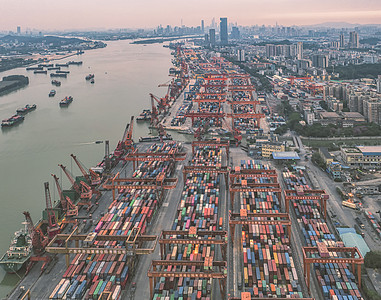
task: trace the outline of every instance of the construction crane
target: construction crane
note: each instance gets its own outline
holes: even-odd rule
[[[52,208],[51,197],[49,188],[49,184],[50,183],[46,182],[44,184],[45,192],[46,208],[48,220],[48,229],[47,227],[48,238],[51,239],[55,237],[55,235],[59,234],[61,230],[57,222],[56,216]]]
[[[72,185],[72,186],[76,192],[80,195],[80,199],[83,200],[77,204],[80,205],[87,205],[89,210],[91,206],[92,190],[90,186],[83,181],[81,179],[80,184],[81,186],[78,184],[67,170],[66,167],[61,164],[57,165],[62,169],[68,178]]]
[[[134,149],[134,143],[132,139],[133,132],[133,128],[134,116],[131,116],[131,118],[130,123],[127,124],[121,141],[119,141],[117,146],[114,152],[115,156],[120,157],[125,154],[126,151],[133,151]]]
[[[51,174],[55,181],[57,188],[58,193],[60,198],[60,202],[62,207],[66,214],[66,217],[70,217],[77,216],[78,214],[78,207],[72,203],[72,202],[68,196],[65,197],[63,193],[59,183],[59,179],[56,175],[52,174]],[[66,220],[66,223],[75,223],[68,220]]]
[[[90,168],[88,173],[87,173],[84,166],[83,165],[77,158],[74,154],[69,155],[72,157],[79,168],[81,172],[88,182],[93,186],[99,185],[101,182],[101,176],[92,170]]]
[[[25,211],[23,213],[28,224],[28,231],[30,235],[32,240],[32,244],[34,253],[38,255],[39,254],[43,253],[43,252],[45,248],[48,243],[48,239],[43,233],[40,228],[36,228],[34,225],[29,212]]]

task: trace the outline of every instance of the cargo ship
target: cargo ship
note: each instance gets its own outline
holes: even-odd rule
[[[15,232],[15,236],[12,241],[10,245],[9,250],[4,254],[0,260],[0,265],[6,272],[11,273],[15,273],[21,269],[24,264],[28,261],[32,253],[32,240],[28,232],[27,221],[22,223],[26,226],[20,230]]]
[[[7,119],[2,120],[1,127],[10,127],[15,125],[23,121],[24,120],[24,116],[16,115],[13,116]]]
[[[45,70],[36,70],[35,69],[34,74],[47,74],[47,71]]]
[[[49,97],[54,97],[56,93],[56,91],[55,90],[51,90],[49,93]]]
[[[60,77],[67,78],[67,74],[57,73],[52,73],[51,72],[50,77]]]
[[[146,109],[141,113],[140,114],[136,119],[138,122],[141,121],[150,121],[151,119],[151,111],[148,109]]]
[[[86,80],[90,80],[94,78],[94,74],[90,74],[85,77]]]
[[[25,114],[35,109],[36,109],[37,105],[36,107],[36,104],[31,105],[27,104],[25,107],[17,109],[16,112],[19,114]]]
[[[68,64],[71,65],[81,65],[84,63],[81,61],[69,61]]]
[[[60,107],[66,107],[73,101],[73,97],[72,96],[68,96],[66,97],[59,102]]]
[[[57,80],[52,80],[51,83],[56,86],[61,86],[61,82]]]

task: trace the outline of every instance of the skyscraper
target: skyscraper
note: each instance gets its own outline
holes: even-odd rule
[[[297,45],[297,59],[303,59],[303,42],[298,42]]]
[[[201,32],[204,33],[204,20],[201,20]]]
[[[234,26],[233,28],[232,26],[231,38],[234,39],[240,39],[240,32],[238,27]]]
[[[21,27],[19,26],[17,26],[17,34],[20,34],[21,32]]]
[[[339,46],[340,48],[344,48],[345,46],[345,44],[344,33],[341,33],[340,35]]]
[[[226,17],[224,18],[220,18],[220,36],[221,44],[223,45],[227,45],[228,43],[228,34],[227,23],[227,19]]]
[[[210,44],[212,47],[215,46],[216,42],[215,35],[215,29],[210,29],[209,32],[209,38]]]
[[[349,47],[352,48],[359,48],[359,37],[357,32],[356,31],[352,31],[351,33],[350,31]]]
[[[329,60],[328,55],[322,54],[316,54],[312,56],[312,62],[314,67],[321,68],[327,68],[328,66],[328,62]]]
[[[380,93],[381,93],[381,75],[378,75],[377,86],[377,92]]]

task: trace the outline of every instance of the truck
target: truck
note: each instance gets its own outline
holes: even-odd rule
[[[354,209],[359,210],[358,206],[354,203],[349,201],[344,201],[346,200],[342,201],[342,205],[346,207]]]
[[[365,227],[365,226],[359,217],[356,217],[355,220],[361,229],[364,229]]]

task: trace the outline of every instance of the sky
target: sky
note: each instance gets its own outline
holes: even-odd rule
[[[158,25],[180,26],[181,22],[186,26],[200,26],[200,20],[205,19],[205,26],[210,25],[213,16],[218,22],[219,17],[228,17],[228,21],[240,25],[273,25],[277,23],[284,26],[317,24],[325,22],[344,22],[364,24],[376,24],[381,23],[381,0],[64,0],[60,1],[44,0],[0,0],[0,31],[16,30],[16,26],[21,26],[22,30],[27,28],[41,30],[89,29],[102,28],[106,29],[119,28],[152,28]]]

